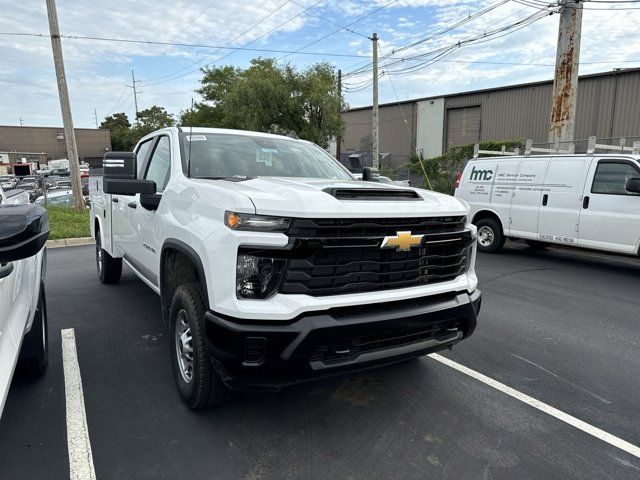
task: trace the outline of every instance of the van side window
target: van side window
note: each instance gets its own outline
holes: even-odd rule
[[[640,172],[630,164],[621,162],[619,163],[601,162],[598,166],[595,174],[591,192],[593,193],[623,195],[637,195],[626,190],[626,185],[629,178],[640,177]]]
[[[144,178],[148,180],[152,180],[156,182],[157,189],[158,193],[164,190],[169,179],[169,175],[171,162],[170,143],[168,136],[161,136],[158,141],[150,159],[148,167]]]

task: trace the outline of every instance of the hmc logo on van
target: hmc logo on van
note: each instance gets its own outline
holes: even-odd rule
[[[493,175],[493,170],[479,170],[474,166],[473,165],[470,175],[470,180],[483,180],[487,181],[492,179]]]

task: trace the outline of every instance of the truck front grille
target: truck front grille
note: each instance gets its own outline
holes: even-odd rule
[[[467,269],[469,247],[473,241],[469,232],[464,230],[463,217],[450,217],[437,219],[363,220],[295,220],[288,234],[292,236],[292,232],[305,233],[304,237],[293,237],[293,254],[289,257],[283,280],[279,289],[280,293],[320,296],[377,291],[410,287],[453,280]],[[385,236],[409,230],[414,234],[425,233],[424,244],[407,251],[380,248]],[[314,236],[309,226],[310,221],[318,225]]]

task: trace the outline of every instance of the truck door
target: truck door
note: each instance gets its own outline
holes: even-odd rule
[[[584,194],[579,223],[579,235],[578,242],[580,246],[624,253],[635,253],[640,239],[640,195],[626,191],[626,184],[629,178],[640,177],[640,167],[636,161],[629,159],[619,159],[605,158],[592,162]]]
[[[135,201],[135,196],[123,195],[114,195],[111,195],[112,221],[113,245],[114,254],[119,257],[124,256],[124,252],[129,252],[137,242],[137,229],[133,227],[130,217],[131,211],[130,205]],[[139,144],[135,150],[137,159],[138,169],[138,178],[141,178],[140,172],[145,164],[150,150],[155,142],[155,137]]]
[[[551,159],[547,168],[543,187],[538,219],[538,236],[540,240],[558,243],[577,245],[578,227],[583,191],[591,157],[561,157]]]
[[[538,214],[541,203],[543,182],[547,167],[549,163],[549,158],[543,157],[525,157],[521,162],[515,179],[510,211],[510,223],[509,234],[521,238],[536,238],[538,226]]]
[[[133,211],[130,216],[132,227],[137,230],[137,241],[130,251],[131,258],[127,260],[150,282],[155,286],[159,286],[157,273],[159,268],[160,252],[161,247],[155,233],[157,218],[157,212],[153,210],[148,210],[140,205],[140,194],[136,194],[130,207]],[[169,181],[171,168],[171,142],[169,136],[162,134],[158,139],[146,164],[140,173],[143,179],[155,181],[157,189],[156,193],[161,195]]]

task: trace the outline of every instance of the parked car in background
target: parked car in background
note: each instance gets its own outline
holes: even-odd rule
[[[70,172],[68,169],[64,168],[58,168],[51,170],[51,171],[50,175],[63,176],[67,177],[70,176]]]
[[[532,248],[543,248],[549,244],[567,245],[633,255],[640,254],[640,156],[624,154],[562,155],[561,154],[482,158],[469,161],[462,174],[459,186],[455,189],[455,196],[470,204],[472,222],[477,226],[479,250],[491,253],[500,251],[507,237],[525,240]]]
[[[45,288],[46,255],[44,247],[49,234],[49,223],[46,210],[38,206],[29,204],[26,195],[19,192],[9,199],[0,186],[0,417],[2,412],[16,367],[24,374],[33,377],[41,376],[46,370],[48,363],[48,342]]]
[[[46,194],[39,197],[35,200],[35,203],[43,206],[48,205],[55,206],[74,207],[73,191],[69,188],[63,188],[61,189],[51,189],[46,192]],[[89,197],[85,195],[85,202],[88,206]]]
[[[29,193],[30,199],[33,202],[37,198],[42,195],[42,190],[39,185],[38,178],[31,176],[27,177],[23,177],[20,182],[17,187],[17,188],[21,189]]]
[[[14,189],[17,185],[19,181],[19,179],[14,175],[3,175],[1,176],[0,177],[0,187],[2,187],[5,191],[8,190]]]
[[[382,183],[392,185],[397,184],[392,179],[386,176],[381,175],[377,175],[376,177],[376,181],[380,183]],[[363,180],[363,174],[361,173],[353,173],[354,177],[359,180]]]

